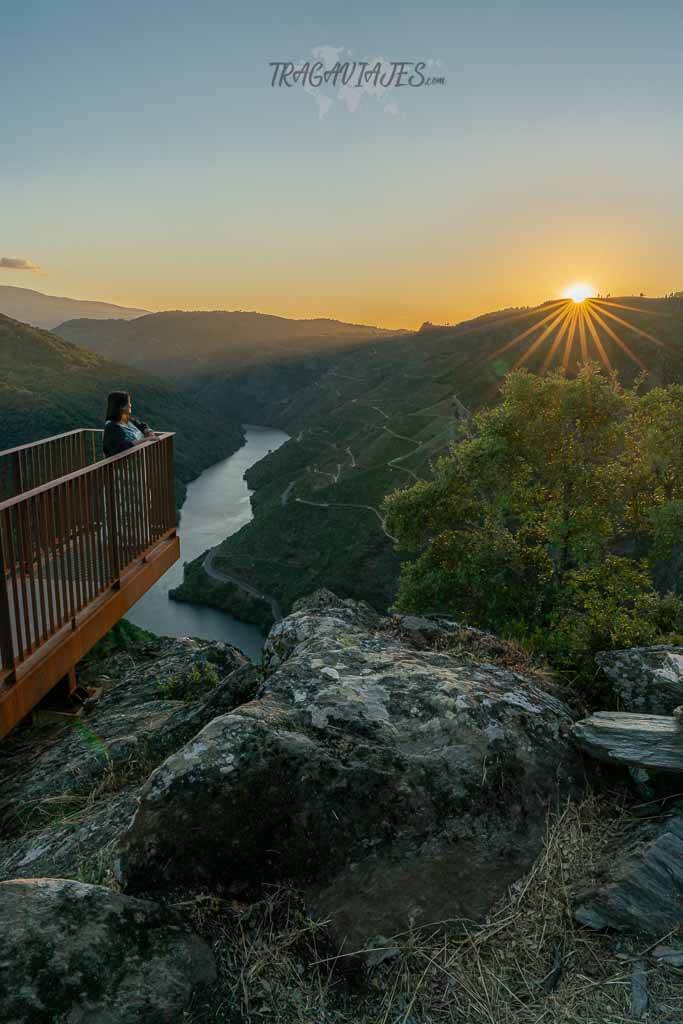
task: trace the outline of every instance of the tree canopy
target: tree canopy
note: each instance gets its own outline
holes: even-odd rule
[[[590,363],[573,379],[559,371],[543,378],[522,370],[509,375],[503,385],[500,403],[477,414],[467,434],[434,464],[434,479],[392,493],[384,500],[388,526],[402,548],[417,549],[417,557],[403,566],[396,607],[403,612],[440,612],[523,641],[565,666],[580,666],[594,650],[669,639],[683,632],[683,604],[674,594],[658,594],[652,580],[657,563],[670,557],[677,543],[683,542],[683,387],[676,385],[640,393],[640,383],[628,389]]]

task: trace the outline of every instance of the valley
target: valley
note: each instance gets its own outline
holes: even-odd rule
[[[224,540],[210,556],[211,579],[202,557],[187,567],[185,584],[174,593],[178,599],[203,602],[268,627],[273,621],[273,602],[285,615],[297,598],[322,585],[343,596],[360,598],[385,611],[395,595],[401,563],[415,553],[397,550],[382,518],[381,503],[386,493],[430,477],[432,463],[467,429],[470,412],[495,400],[502,377],[519,364],[541,372],[552,350],[572,373],[585,349],[576,325],[574,350],[569,352],[570,325],[578,319],[571,305],[551,302],[535,309],[501,310],[455,326],[426,324],[414,334],[377,332],[360,340],[351,329],[322,343],[319,335],[285,344],[281,318],[241,321],[271,336],[264,348],[235,341],[233,320],[221,346],[218,342],[219,320],[238,314],[165,314],[127,323],[79,321],[59,328],[82,343],[112,352],[122,338],[135,339],[135,358],[140,365],[161,370],[160,352],[173,351],[163,370],[167,378],[214,408],[235,410],[245,421],[266,423],[289,434],[291,440],[246,470],[245,478],[252,492],[253,520]],[[683,312],[680,299],[625,298],[594,307],[598,345],[586,329],[585,352],[630,383],[648,366],[647,386],[683,379]],[[212,329],[203,349],[192,330],[185,341],[178,328],[184,317],[200,333],[203,316]],[[301,322],[293,321],[289,330],[301,332]],[[615,326],[616,339],[600,325]],[[556,338],[547,329],[558,324]]]
[[[289,440],[245,468],[254,518],[212,540],[209,551],[189,552],[184,581],[174,580],[172,599],[212,607],[265,630],[290,610],[294,601],[317,587],[328,587],[340,596],[366,600],[381,611],[391,607],[402,563],[415,553],[398,549],[382,515],[382,501],[389,492],[430,478],[434,461],[468,428],[471,413],[495,400],[502,377],[518,365],[540,373],[554,352],[571,373],[583,355],[590,355],[629,384],[647,367],[646,386],[683,380],[683,311],[680,299],[627,298],[592,305],[591,332],[578,330],[578,312],[571,303],[550,302],[536,308],[505,309],[456,325],[424,324],[418,332],[395,332],[329,320],[300,321],[254,313],[233,312],[148,314],[129,320],[73,320],[50,333],[0,317],[0,365],[4,400],[0,412],[0,442],[5,447],[83,425],[100,426],[106,391],[123,383],[135,394],[136,412],[156,427],[176,430],[176,499],[180,508],[189,482],[244,444],[243,423],[257,423],[289,434]]]
[[[175,430],[176,502],[181,506],[187,484],[204,470],[240,447],[244,438],[239,418],[205,406],[196,397],[186,395],[171,383],[142,370],[107,361],[48,332],[19,322],[0,314],[0,449],[5,449],[82,427],[103,427],[108,392],[123,386],[133,394],[136,414],[158,430]]]

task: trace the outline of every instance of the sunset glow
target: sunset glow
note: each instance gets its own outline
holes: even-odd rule
[[[586,285],[577,284],[567,291],[564,298],[521,315],[523,319],[536,318],[534,322],[497,349],[490,358],[492,362],[503,357],[514,357],[505,370],[518,369],[540,360],[537,370],[543,373],[558,367],[573,371],[590,360],[598,362],[609,372],[614,368],[613,361],[617,353],[645,372],[648,366],[623,336],[645,340],[650,346],[665,347],[662,341],[633,322],[632,317],[644,313],[639,307],[592,298],[593,290]],[[614,309],[626,310],[630,315],[628,319],[615,313]]]
[[[595,295],[595,289],[589,284],[578,282],[569,286],[564,293],[563,298],[570,299],[576,303],[582,303],[587,299]]]

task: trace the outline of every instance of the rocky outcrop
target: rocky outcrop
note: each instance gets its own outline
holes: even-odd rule
[[[600,878],[590,888],[577,891],[573,898],[575,916],[580,923],[596,929],[612,928],[620,931],[639,932],[659,937],[668,936],[683,924],[683,807],[677,813],[663,820],[640,825],[624,848],[614,851],[605,865]]]
[[[642,798],[632,813],[652,815],[670,799],[673,792],[679,795],[683,768],[683,725],[679,706],[683,700],[683,647],[661,646],[600,653],[596,658],[611,679],[617,699],[632,711],[598,712],[574,725],[572,732],[578,747],[593,759],[626,769]],[[629,834],[628,840],[612,850],[597,880],[578,889],[573,898],[576,919],[588,926],[667,937],[683,925],[683,805],[675,805],[674,813],[645,822]]]
[[[57,875],[100,879],[103,855],[128,823],[136,807],[138,788],[153,768],[215,718],[252,697],[260,679],[258,671],[241,652],[227,644],[188,639],[165,639],[155,660],[132,665],[121,681],[106,692],[89,717],[79,719],[69,726],[17,735],[0,747],[0,836],[0,878],[33,875]]]
[[[0,883],[0,1018],[4,1024],[108,1024],[177,1024],[194,999],[215,981],[216,969],[209,945],[184,929],[174,917],[156,904],[116,894],[105,888],[61,879],[19,879]]]
[[[247,891],[263,882],[292,881],[306,892],[310,912],[330,918],[335,941],[349,949],[374,934],[391,934],[406,926],[457,917],[480,919],[505,887],[531,864],[541,848],[547,810],[578,784],[578,761],[568,737],[572,719],[565,705],[523,676],[494,665],[439,651],[418,650],[406,639],[392,634],[370,606],[320,591],[295,605],[294,612],[270,631],[264,654],[265,679],[257,698],[214,720],[156,770],[143,787],[134,820],[119,844],[116,873],[128,892],[179,884]],[[427,637],[430,627],[421,622],[418,632]]]
[[[125,785],[119,790],[96,799],[74,804],[67,801],[53,805],[57,811],[61,805],[63,813],[44,826],[0,841],[0,880],[21,877],[73,877],[90,882],[103,882],[110,873],[111,850],[120,833],[126,828],[136,810],[140,784]]]
[[[675,707],[683,704],[683,647],[660,645],[622,650],[601,652],[596,655],[596,660],[609,680],[615,699],[624,711],[643,714],[670,715]]]

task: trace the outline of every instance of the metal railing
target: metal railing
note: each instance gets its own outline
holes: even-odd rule
[[[72,431],[0,452],[0,501],[13,497],[93,464],[101,459],[101,430],[85,428]]]
[[[0,465],[20,466],[14,479],[15,495],[0,501],[0,667],[10,673],[68,624],[75,628],[77,616],[101,595],[118,586],[122,573],[176,527],[172,433],[163,433],[109,459],[97,458],[96,431],[76,431],[0,454]]]

